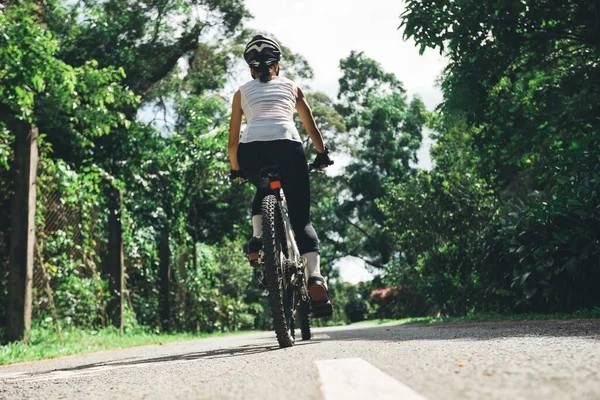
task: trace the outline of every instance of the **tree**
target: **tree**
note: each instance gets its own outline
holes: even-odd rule
[[[337,210],[336,216],[346,223],[344,229],[337,233],[344,238],[345,254],[357,256],[373,266],[380,268],[390,260],[394,251],[392,240],[385,227],[385,218],[377,208],[375,200],[383,196],[386,190],[384,184],[387,181],[399,182],[411,174],[411,161],[416,161],[416,152],[420,148],[422,137],[422,129],[427,115],[423,103],[416,97],[408,105],[402,85],[393,74],[386,73],[379,64],[362,53],[352,52],[350,56],[340,62],[343,75],[340,79],[340,91],[338,96],[341,100],[340,111],[345,118],[353,146],[352,161],[346,169],[346,180],[349,192],[343,193],[344,201]]]
[[[477,306],[483,309],[491,300],[486,298],[479,285],[484,267],[479,263],[477,241],[485,231],[498,206],[493,191],[477,173],[473,153],[470,149],[473,139],[464,121],[456,121],[436,115],[431,122],[435,135],[436,142],[432,149],[432,157],[436,167],[431,171],[420,171],[401,182],[388,184],[386,194],[376,203],[387,219],[386,225],[393,236],[398,254],[387,268],[386,281],[391,286],[399,288],[394,294],[407,293],[406,300],[410,303],[411,297],[417,304],[420,297],[426,297],[430,305],[450,314],[463,314]]]
[[[135,104],[136,98],[117,85],[123,77],[121,72],[112,67],[98,68],[97,63],[91,62],[79,67],[73,67],[57,57],[59,43],[51,31],[45,29],[47,21],[52,19],[55,10],[53,2],[48,7],[34,2],[11,2],[0,16],[0,29],[2,33],[0,40],[0,78],[0,109],[1,121],[14,137],[13,178],[15,192],[13,196],[11,212],[11,226],[10,263],[8,279],[8,316],[6,336],[8,340],[28,339],[31,317],[33,263],[33,251],[36,239],[35,234],[36,187],[39,131],[49,129],[55,124],[64,123],[64,133],[90,137],[96,137],[110,133],[112,128],[125,125],[129,122],[123,115],[115,111],[116,107]]]
[[[444,95],[443,109],[447,118],[465,118],[473,138],[471,147],[476,163],[476,171],[492,189],[500,206],[486,231],[481,236],[481,246],[477,252],[488,271],[486,285],[494,290],[517,294],[519,307],[537,310],[573,310],[579,307],[591,307],[599,300],[589,282],[599,279],[596,266],[600,255],[598,244],[592,239],[597,233],[599,174],[600,110],[597,100],[600,89],[598,60],[600,52],[597,18],[599,4],[592,1],[527,2],[502,0],[488,2],[416,1],[410,0],[403,18],[405,36],[414,39],[423,50],[428,47],[445,51],[449,61],[442,80]]]

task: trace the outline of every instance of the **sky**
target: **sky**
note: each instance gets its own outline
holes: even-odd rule
[[[413,41],[403,41],[401,32],[398,28],[403,7],[402,0],[281,0],[277,1],[257,0],[246,0],[247,7],[255,18],[248,23],[249,27],[274,34],[278,39],[293,51],[302,55],[308,60],[315,73],[314,80],[310,86],[314,90],[322,91],[333,97],[337,96],[338,80],[341,74],[338,67],[340,59],[347,57],[352,50],[364,51],[367,56],[381,63],[385,70],[394,73],[404,84],[409,96],[417,94],[422,98],[428,109],[433,109],[442,99],[440,90],[435,87],[435,81],[444,67],[444,59],[437,52],[428,51],[421,57]],[[285,58],[282,63],[282,69],[285,69]]]
[[[338,83],[341,73],[338,67],[340,59],[347,57],[352,50],[364,51],[365,55],[379,62],[386,71],[394,73],[403,82],[409,96],[418,95],[429,110],[433,110],[442,100],[441,92],[435,83],[445,65],[444,57],[433,51],[427,51],[421,57],[413,41],[404,41],[399,27],[403,4],[401,0],[256,0],[245,0],[246,5],[255,18],[246,25],[256,30],[272,34],[287,47],[305,57],[314,71],[314,79],[310,84],[310,90],[324,92],[333,98],[337,97]],[[364,262],[348,256],[337,264],[342,280],[354,283],[371,279],[372,275],[365,267]],[[432,168],[429,156],[430,138],[425,136],[422,149],[419,153],[420,168]],[[281,66],[285,70],[285,54]]]

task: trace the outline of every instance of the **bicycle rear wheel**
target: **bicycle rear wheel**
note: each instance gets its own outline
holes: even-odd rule
[[[310,308],[307,300],[301,300],[299,305],[296,311],[297,313],[297,318],[300,330],[301,330],[302,340],[310,340],[312,336],[311,332],[310,321]]]
[[[262,201],[262,233],[264,260],[264,269],[265,281],[268,292],[268,297],[273,317],[275,331],[279,345],[283,348],[293,346],[295,341],[294,324],[294,308],[295,302],[293,285],[284,285],[284,277],[282,271],[282,265],[286,260],[285,254],[287,250],[285,242],[285,235],[280,207],[274,195],[268,195]]]

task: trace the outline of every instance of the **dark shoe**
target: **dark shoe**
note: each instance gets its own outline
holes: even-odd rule
[[[308,284],[308,288],[309,294],[312,300],[312,314],[313,318],[330,317],[333,312],[333,307],[329,298],[327,289],[324,278],[318,274],[314,274],[309,277]]]
[[[260,255],[259,253],[262,248],[263,244],[262,243],[262,239],[259,237],[253,236],[248,243],[248,257],[250,265],[257,268],[259,264],[258,260]]]

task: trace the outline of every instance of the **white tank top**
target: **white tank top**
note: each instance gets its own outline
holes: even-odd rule
[[[240,141],[244,143],[259,141],[288,140],[301,142],[300,136],[292,118],[296,103],[297,88],[294,82],[286,78],[276,76],[270,81],[265,83],[257,79],[249,82],[240,87],[242,108],[247,120],[247,125]]]

